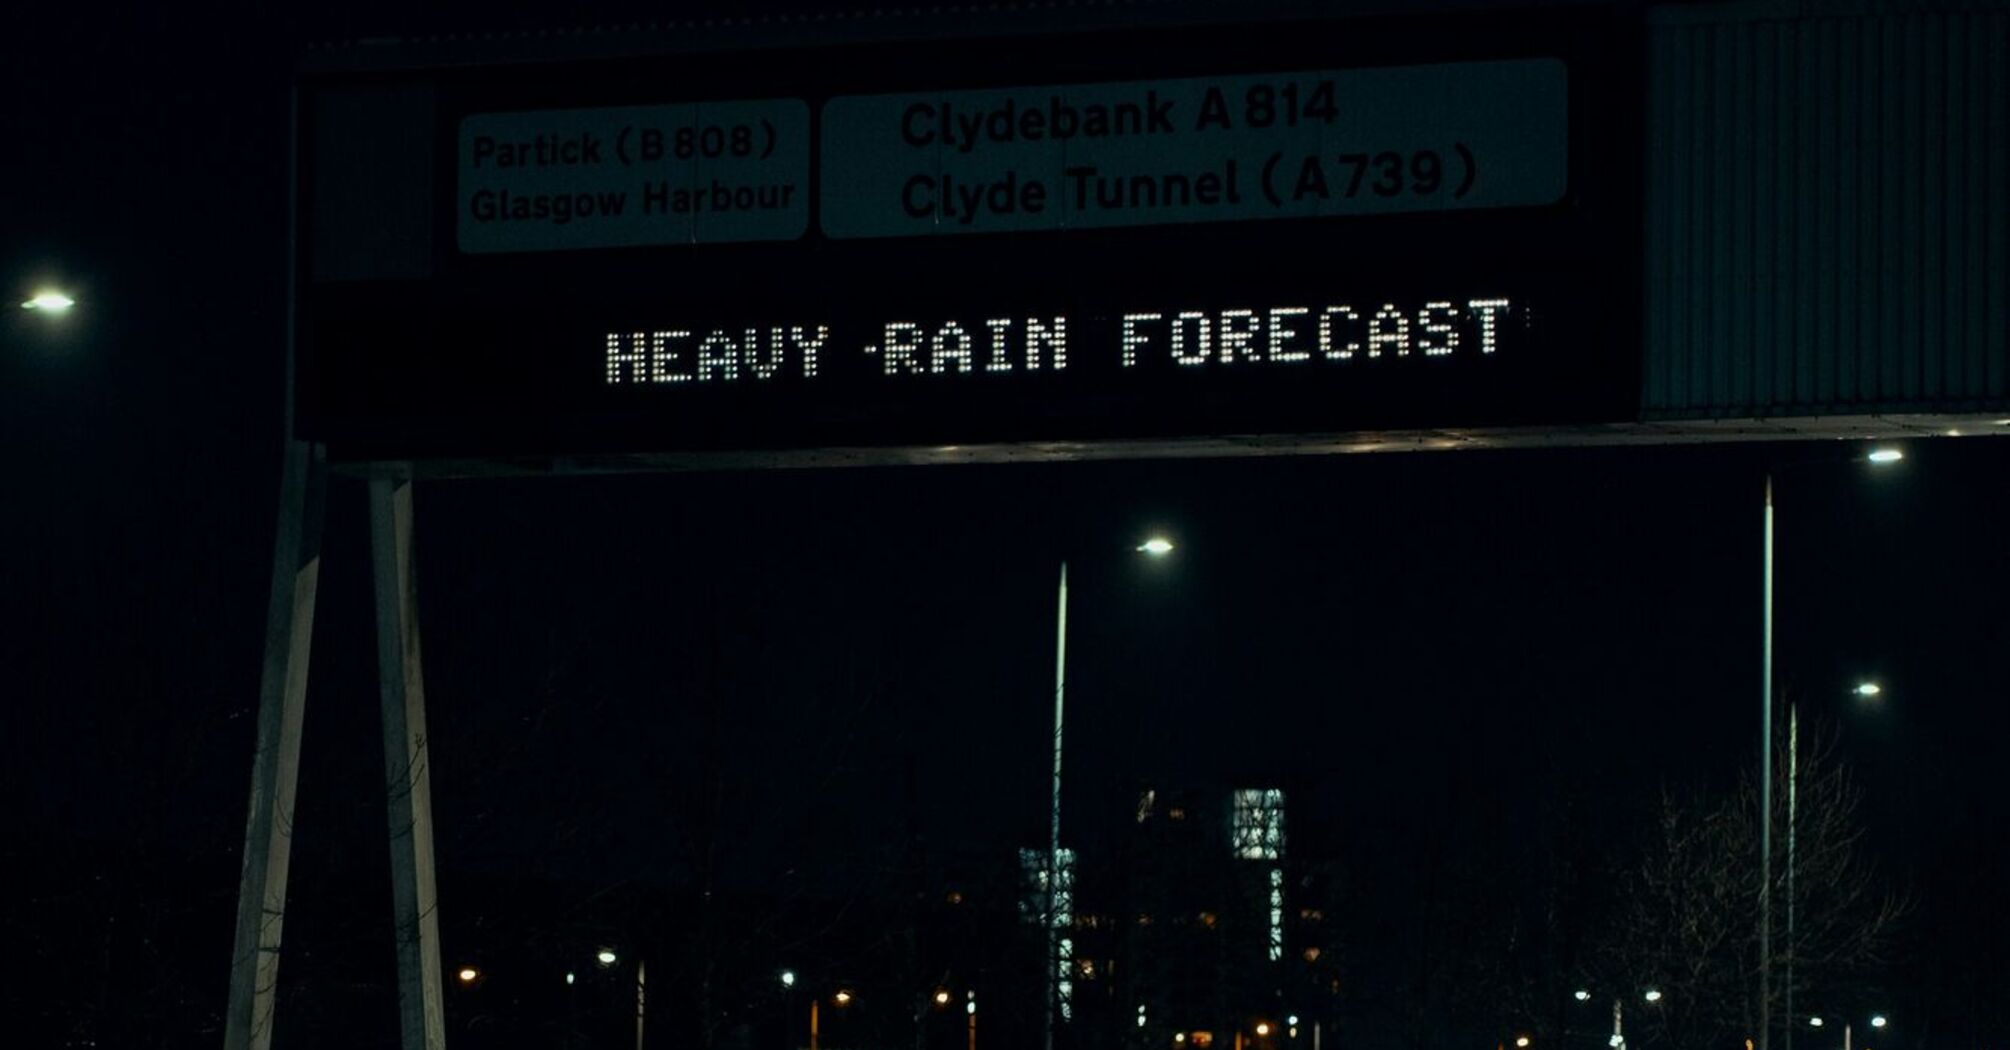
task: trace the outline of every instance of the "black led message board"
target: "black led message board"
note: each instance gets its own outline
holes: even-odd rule
[[[1622,421],[1638,410],[1638,38],[1609,14],[1581,12],[1191,27],[713,52],[589,62],[315,74],[303,79],[296,405],[299,432],[348,459],[674,453],[1147,441]]]

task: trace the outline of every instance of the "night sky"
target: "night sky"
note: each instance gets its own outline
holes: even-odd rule
[[[420,483],[415,498],[441,864],[452,873],[670,884],[687,863],[685,794],[714,762],[728,769],[726,881],[751,889],[798,870],[846,893],[912,830],[946,850],[1003,851],[1043,842],[1055,572],[1072,561],[1067,830],[1084,843],[1121,828],[1140,783],[1288,784],[1295,842],[1398,884],[1407,847],[1484,805],[1504,843],[1565,784],[1605,835],[1624,836],[1665,786],[1724,789],[1754,763],[1758,691],[1760,477],[1766,465],[1823,458],[1779,481],[1778,674],[1861,776],[1872,856],[1924,900],[1906,940],[1916,976],[1965,973],[2004,989],[2002,886],[2010,883],[2004,699],[2010,696],[2010,440],[1969,437],[1909,442],[1905,463],[1872,473],[1842,444],[1449,453],[1009,466],[955,466]],[[0,350],[0,443],[9,470],[0,508],[0,784],[10,828],[0,858],[36,889],[0,904],[0,929],[69,897],[36,870],[95,870],[204,919],[206,934],[176,946],[192,988],[223,998],[250,755],[279,465],[285,325],[285,76],[299,40],[450,25],[465,12],[358,5],[319,11],[49,4],[8,16],[0,166],[0,255],[8,295],[59,279],[82,301],[60,331],[9,309]],[[334,484],[306,736],[294,886],[300,900],[348,878],[383,880],[381,760],[361,483]],[[341,921],[304,903],[289,951],[335,937]],[[1181,544],[1169,560],[1146,562],[1131,547],[1155,531]],[[1873,707],[1847,695],[1863,677],[1885,685]],[[482,5],[490,25],[526,24],[511,8]]]

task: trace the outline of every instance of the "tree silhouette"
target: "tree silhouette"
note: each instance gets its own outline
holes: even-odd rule
[[[1655,988],[1663,994],[1656,1004],[1629,1002],[1626,1021],[1631,1044],[1732,1048],[1755,1036],[1758,1027],[1759,809],[1756,787],[1749,778],[1725,798],[1664,793],[1653,832],[1638,864],[1627,876],[1599,958],[1605,984],[1628,991]],[[1774,764],[1780,778],[1775,793],[1772,1012],[1776,1025],[1783,1022],[1789,971],[1798,1002],[1848,995],[1883,963],[1901,921],[1912,908],[1909,897],[1886,888],[1866,850],[1858,812],[1862,795],[1848,768],[1835,758],[1833,734],[1809,734],[1818,742],[1803,749],[1798,768],[1792,877],[1785,862],[1788,830],[1788,762],[1783,752]],[[1785,925],[1790,883],[1794,928],[1789,938]]]

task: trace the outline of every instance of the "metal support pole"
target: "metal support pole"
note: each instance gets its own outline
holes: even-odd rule
[[[813,998],[810,1004],[809,1019],[809,1050],[819,1050],[819,999]]]
[[[317,448],[291,440],[285,446],[257,720],[256,740],[225,1025],[225,1050],[266,1050],[271,1042],[304,709],[319,565],[326,474]]]
[[[1774,555],[1774,517],[1773,480],[1769,470],[1765,480],[1763,532],[1762,671],[1760,822],[1761,876],[1759,938],[1759,1016],[1758,1050],[1768,1050],[1771,1030],[1770,1011],[1772,870],[1771,858],[1773,765],[1772,746],[1773,698],[1772,694]]]
[[[1061,965],[1058,895],[1062,873],[1060,863],[1060,832],[1068,592],[1067,565],[1063,560],[1060,569],[1057,606],[1056,651],[1052,740],[1052,788],[1050,814],[1050,837],[1047,867],[1047,905],[1045,918],[1047,929],[1045,1050],[1053,1050],[1059,1003],[1058,971]]]
[[[646,1011],[646,960],[638,960],[635,984],[635,1050],[644,1050],[644,1030]]]
[[[371,536],[375,586],[381,704],[386,754],[388,817],[396,925],[401,1043],[404,1050],[443,1050],[445,1041],[442,1009],[440,948],[431,815],[429,761],[412,551],[411,481],[404,478],[375,478],[370,483]]]

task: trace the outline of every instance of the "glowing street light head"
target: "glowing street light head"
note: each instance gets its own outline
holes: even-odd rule
[[[1526,1035],[1518,1035],[1515,1040],[1515,1046],[1521,1050],[1525,1050],[1530,1045],[1531,1041],[1530,1037]]]
[[[1870,1023],[1873,1028],[1881,1029],[1887,1026],[1888,1022],[1888,1018],[1881,1014],[1872,1016]]]
[[[1824,1021],[1822,1017],[1818,1016],[1809,1017],[1809,1026],[1813,1028],[1820,1028],[1824,1026]]]
[[[1175,544],[1168,538],[1161,536],[1152,536],[1139,545],[1135,550],[1156,557],[1162,557],[1172,552],[1175,548]]]
[[[947,990],[939,989],[934,993],[933,1000],[937,1006],[942,1006],[947,1005],[951,999],[950,993]]]
[[[1881,686],[1874,682],[1867,681],[1858,684],[1852,689],[1855,696],[1866,698],[1876,697],[1882,693]]]
[[[1888,464],[1900,461],[1904,458],[1904,454],[1901,450],[1894,448],[1882,448],[1871,451],[1865,459],[1872,464]]]
[[[54,290],[42,290],[21,304],[22,308],[54,315],[63,314],[75,305],[75,299],[61,292]]]
[[[1653,1003],[1661,1001],[1663,997],[1663,993],[1657,989],[1651,989],[1645,992],[1644,998],[1646,1002]]]
[[[853,996],[851,992],[847,990],[840,989],[833,997],[834,1002],[841,1006],[849,1004],[852,1000]]]
[[[1581,1002],[1588,1002],[1591,998],[1591,994],[1589,990],[1585,989],[1579,989],[1573,993],[1574,1000]]]
[[[1255,1034],[1259,1036],[1269,1036],[1272,1027],[1266,1022],[1259,1022],[1255,1027]]]
[[[611,949],[607,948],[602,948],[596,955],[596,959],[599,964],[604,967],[612,966],[617,962],[618,958],[617,954]]]
[[[791,970],[785,969],[780,972],[779,977],[780,982],[784,988],[792,988],[796,982],[796,974]]]
[[[461,983],[466,984],[472,984],[479,978],[480,974],[476,968],[470,966],[461,968],[456,974]]]

